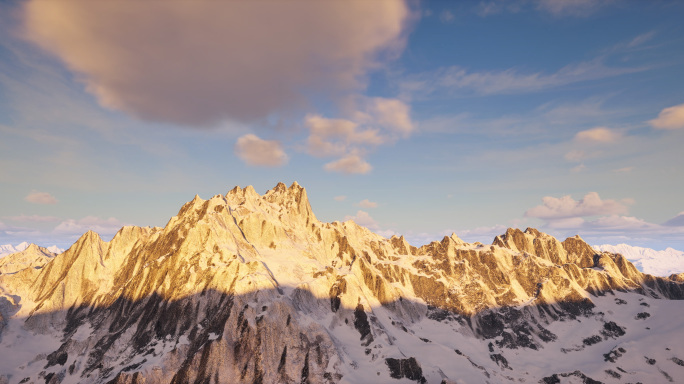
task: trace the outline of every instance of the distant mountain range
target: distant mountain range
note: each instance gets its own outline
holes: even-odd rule
[[[0,257],[6,256],[7,255],[25,250],[29,245],[29,243],[25,242],[23,242],[15,246],[11,245],[13,244],[0,245]]]
[[[27,242],[23,242],[15,246],[11,244],[0,245],[0,258],[8,255],[26,250],[31,244]],[[43,247],[51,253],[59,254],[65,251],[55,245],[48,247]]]
[[[0,274],[13,274],[28,268],[40,269],[54,258],[58,253],[50,251],[48,248],[41,247],[34,244],[30,244],[21,251],[12,253],[1,258],[0,259]],[[20,246],[23,248],[23,242]]]
[[[616,245],[598,245],[593,247],[599,251],[621,254],[636,266],[642,272],[658,276],[667,276],[684,272],[684,252],[669,248],[659,251],[652,249],[633,246],[625,244],[620,244]]]

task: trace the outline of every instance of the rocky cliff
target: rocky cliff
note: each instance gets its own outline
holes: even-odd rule
[[[0,349],[3,355],[15,351],[0,367],[0,382],[93,383],[217,383],[458,382],[556,382],[573,377],[610,382],[622,378],[652,382],[684,373],[684,348],[671,342],[671,334],[682,331],[682,320],[667,317],[683,308],[684,286],[680,279],[666,279],[643,274],[619,254],[597,253],[578,236],[561,241],[534,229],[510,229],[487,245],[465,243],[455,235],[415,248],[402,237],[384,238],[350,221],[325,223],[316,219],[304,189],[295,182],[289,187],[281,183],[261,196],[248,186],[205,200],[195,196],[162,228],[123,227],[109,243],[91,231],[31,276],[1,274]],[[647,327],[662,327],[666,332],[649,335],[650,346],[636,345],[648,335]],[[643,358],[644,352],[658,357],[656,365]],[[646,368],[635,370],[635,360]]]

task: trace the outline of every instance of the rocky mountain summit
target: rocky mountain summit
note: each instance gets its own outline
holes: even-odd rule
[[[416,248],[401,237],[384,238],[350,221],[325,223],[315,217],[304,189],[295,182],[289,187],[281,183],[261,196],[250,185],[204,200],[196,196],[161,228],[124,227],[107,243],[94,232],[85,233],[71,248],[50,260],[42,269],[28,268],[0,277],[0,383],[387,383],[616,382],[665,382],[684,375],[684,347],[677,340],[684,333],[684,284],[681,279],[656,277],[641,273],[621,255],[596,251],[577,236],[561,241],[534,229],[509,229],[489,245],[465,243],[455,235]]]

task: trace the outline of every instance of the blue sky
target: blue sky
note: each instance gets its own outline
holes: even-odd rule
[[[617,243],[684,250],[684,153],[684,4],[678,1],[585,1],[534,0],[444,2],[360,1],[313,3],[309,1],[217,2],[57,2],[35,1],[0,3],[0,244],[26,242],[67,246],[89,228],[109,239],[121,225],[162,226],[196,193],[205,199],[238,186],[253,185],[260,194],[281,182],[297,181],[307,189],[315,214],[324,221],[353,219],[386,236],[402,234],[418,245],[454,232],[467,241],[489,242],[508,227],[534,227],[562,238],[579,234],[592,244]]]

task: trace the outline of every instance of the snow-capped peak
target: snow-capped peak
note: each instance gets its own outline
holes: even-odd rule
[[[626,244],[611,245],[606,244],[602,245],[594,245],[595,249],[602,252],[608,252],[621,254],[635,265],[642,272],[658,276],[667,276],[684,272],[684,252],[670,248],[660,251],[648,248],[633,246]]]

